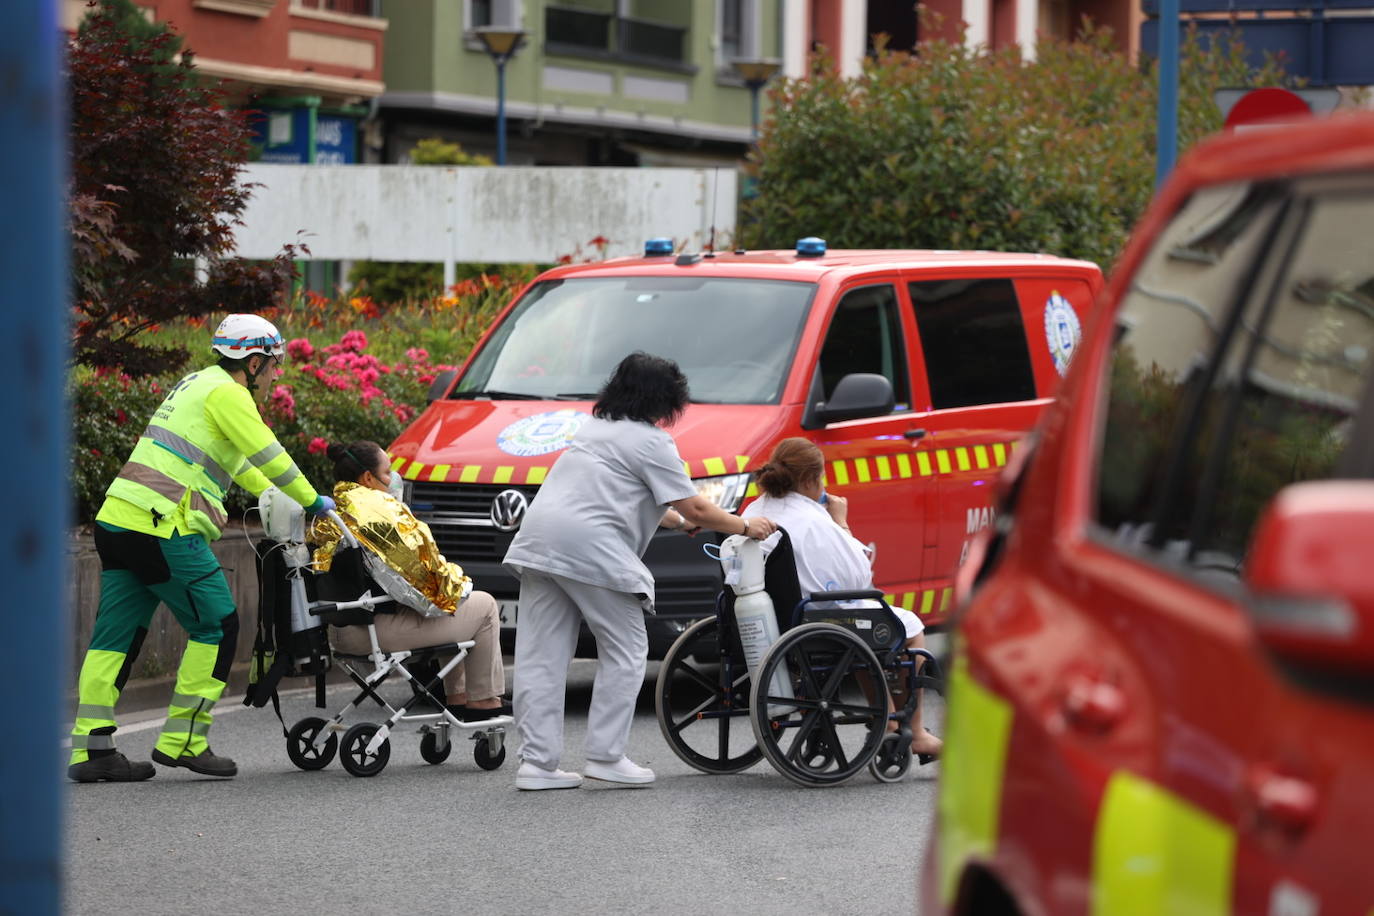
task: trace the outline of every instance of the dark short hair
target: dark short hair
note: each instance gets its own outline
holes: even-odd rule
[[[633,420],[670,427],[684,413],[690,398],[687,380],[675,361],[638,351],[622,359],[600,391],[592,412],[595,417],[608,420]]]
[[[386,456],[385,450],[377,443],[366,440],[361,440],[345,445],[337,443],[328,446],[327,456],[334,464],[334,471],[336,482],[357,482],[366,471],[375,472]]]

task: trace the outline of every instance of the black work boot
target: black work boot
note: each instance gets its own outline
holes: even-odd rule
[[[215,755],[207,746],[206,750],[195,756],[186,754],[173,758],[156,748],[151,753],[152,760],[162,765],[172,767],[184,767],[202,775],[226,778],[235,776],[237,772],[237,765],[232,759]]]
[[[118,751],[91,757],[85,761],[69,765],[68,770],[69,778],[80,783],[90,783],[102,781],[121,782],[145,781],[155,775],[155,769],[152,764],[141,761],[134,762]]]

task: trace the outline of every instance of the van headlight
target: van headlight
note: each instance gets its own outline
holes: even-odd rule
[[[710,501],[726,512],[735,512],[743,500],[751,478],[750,473],[696,478],[692,482],[696,487],[699,495]]]

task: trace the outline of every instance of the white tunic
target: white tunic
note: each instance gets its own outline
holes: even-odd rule
[[[538,491],[503,562],[517,576],[527,569],[558,575],[591,585],[646,596],[651,606],[654,595],[654,578],[641,559],[669,502],[694,496],[698,490],[687,475],[673,439],[666,431],[647,423],[625,420],[611,421],[594,418],[582,426],[565,454],[559,457]]]
[[[788,532],[796,559],[798,576],[803,595],[824,591],[873,589],[872,571],[866,547],[836,524],[823,505],[798,492],[791,492],[780,498],[763,494],[741,513],[746,517],[764,516]],[[921,633],[924,627],[919,617],[910,611],[894,607],[893,611],[903,623],[908,638]],[[762,543],[765,555],[775,547],[781,535],[775,533]]]

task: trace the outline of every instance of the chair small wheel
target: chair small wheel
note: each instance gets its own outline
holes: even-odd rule
[[[899,781],[908,773],[912,759],[912,754],[909,741],[903,739],[899,733],[890,733],[883,740],[868,765],[869,771],[878,782],[891,783]]]
[[[441,748],[436,732],[430,731],[422,736],[420,744],[420,752],[422,759],[429,764],[438,765],[446,761],[451,754],[453,745],[452,741],[446,739]]]
[[[288,756],[293,764],[302,770],[311,771],[323,769],[330,763],[336,752],[338,744],[337,736],[332,732],[322,746],[317,747],[313,744],[320,732],[327,724],[324,719],[316,717],[308,717],[297,722],[290,730],[287,737]]]
[[[340,755],[340,760],[345,769],[352,775],[360,777],[370,777],[382,771],[388,762],[390,753],[390,740],[383,741],[372,755],[367,752],[367,746],[381,726],[374,723],[360,723],[348,728],[343,737]]]
[[[506,759],[506,750],[504,743],[498,752],[492,753],[490,742],[486,736],[476,738],[474,749],[474,760],[481,769],[490,771],[500,768]]]

